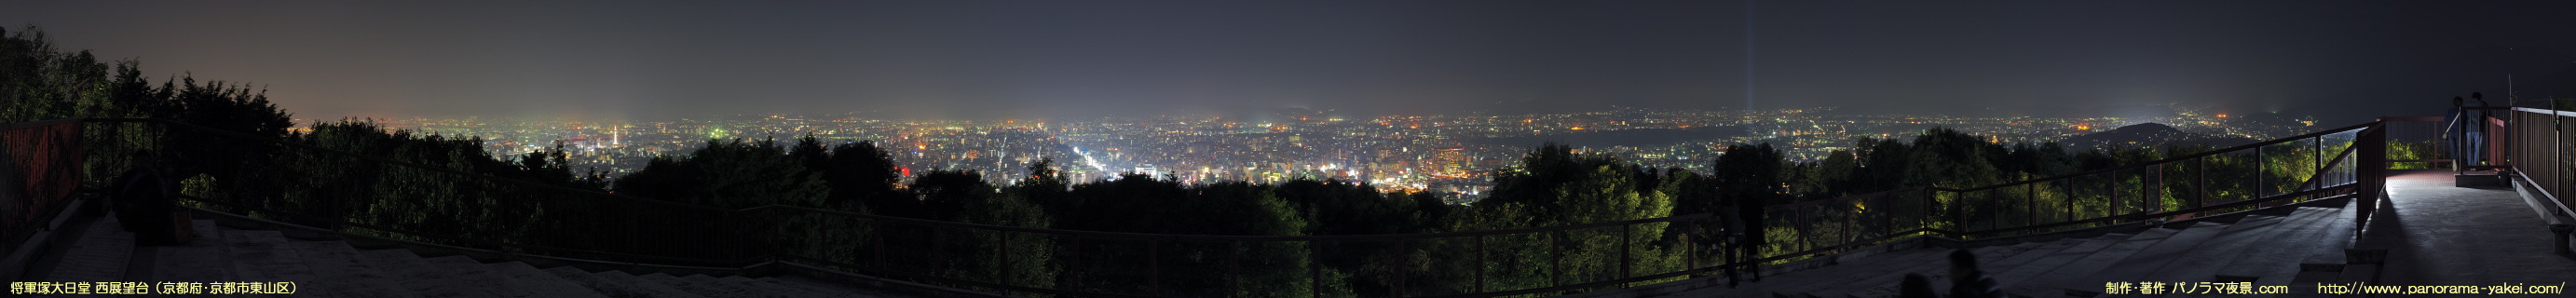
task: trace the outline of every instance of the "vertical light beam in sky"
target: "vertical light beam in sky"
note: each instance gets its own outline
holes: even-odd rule
[[[1745,0],[1745,24],[1744,41],[1745,47],[1744,51],[1745,57],[1744,69],[1745,69],[1744,84],[1745,116],[1751,116],[1754,111],[1755,81],[1755,39],[1754,34],[1755,16],[1754,12],[1755,4],[1753,0]],[[1752,125],[1746,125],[1749,135],[1759,135],[1758,130]]]

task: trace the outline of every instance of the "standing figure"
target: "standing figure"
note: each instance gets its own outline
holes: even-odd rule
[[[1734,288],[1742,282],[1739,277],[1739,262],[1748,262],[1750,258],[1739,258],[1750,254],[1740,253],[1744,235],[1745,225],[1740,221],[1741,215],[1737,212],[1735,207],[1726,203],[1722,203],[1717,209],[1716,214],[1723,216],[1720,230],[1716,234],[1717,242],[1716,249],[1721,256],[1719,263],[1728,278],[1728,288]]]
[[[1737,231],[1732,233],[1743,260],[1740,262],[1741,270],[1750,275],[1750,282],[1760,282],[1762,278],[1759,260],[1763,258],[1761,251],[1763,245],[1764,235],[1762,212],[1764,205],[1759,199],[1738,198],[1737,203]]]
[[[1764,215],[1767,205],[1780,195],[1782,154],[1767,143],[1758,145],[1740,144],[1729,148],[1716,161],[1713,177],[1717,178],[1722,199],[1733,203],[1740,241],[1736,242],[1745,260],[1739,264],[1751,277],[1751,282],[1760,282],[1759,261],[1765,257],[1761,252],[1767,239]]]
[[[2466,114],[2473,115],[2468,122],[2470,126],[2470,155],[2475,165],[2493,165],[2487,159],[2492,158],[2487,150],[2492,149],[2487,142],[2487,137],[2493,134],[2489,130],[2488,121],[2492,116],[2491,111],[2481,109]],[[2473,92],[2470,96],[2469,107],[2486,107],[2490,106],[2483,98],[2481,93]]]

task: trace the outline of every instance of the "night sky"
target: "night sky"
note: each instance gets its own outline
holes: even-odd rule
[[[63,49],[88,49],[102,57],[137,58],[155,80],[183,72],[267,88],[271,99],[300,118],[451,116],[544,116],[651,119],[743,113],[876,111],[868,115],[904,118],[1008,118],[1239,114],[1288,107],[1337,110],[1348,116],[1589,111],[1619,106],[1721,110],[1759,109],[1833,107],[1856,113],[2065,116],[2130,115],[2162,103],[2218,107],[2222,112],[2314,115],[2328,123],[2351,123],[2382,115],[2434,115],[2451,97],[2484,90],[2500,103],[2507,75],[2515,75],[2526,98],[2576,93],[2576,1],[2378,2],[2202,1],[1829,2],[1445,1],[946,1],[749,3],[351,1],[11,2],[0,4],[0,22],[13,32],[37,24]]]

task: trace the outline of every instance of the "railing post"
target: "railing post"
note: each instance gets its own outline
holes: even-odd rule
[[[1409,248],[1405,240],[1394,240],[1397,260],[1397,266],[1393,273],[1394,282],[1392,291],[1395,297],[1404,297],[1407,291],[1406,284],[1407,277],[1410,273],[1411,263]]]
[[[1931,216],[1932,208],[1939,207],[1943,207],[1951,221],[1950,232],[1949,236],[1964,239],[1967,237],[1959,233],[1965,231],[1965,226],[1963,214],[1959,207],[1953,206],[1942,206],[1938,204],[1937,196],[1938,190],[1925,187],[1924,206],[1927,217]],[[1954,198],[1954,205],[1966,205],[1958,201],[1964,198]]]
[[[1797,227],[1800,245],[1800,251],[1811,249],[1815,246],[1811,236],[1812,225],[1802,207],[1794,207],[1788,209],[1793,211],[1795,223],[1792,223]]]
[[[2122,214],[2122,206],[2118,190],[2118,183],[2125,181],[2119,177],[2119,170],[2114,170],[2110,172],[2110,180],[2106,186],[2106,189],[2109,194],[2109,207],[2105,212],[2105,217],[2110,217],[2118,214]],[[2142,175],[2142,182],[2144,180]]]
[[[2512,132],[2517,128],[2510,125],[2512,123],[2500,124],[2504,125],[2501,130],[2505,131],[2500,139],[2492,142],[2497,143],[2502,143],[2494,147],[2504,150],[2511,150],[2518,142],[2514,139],[2519,135]],[[2511,168],[2513,161],[2510,154],[2495,154],[2493,158],[2501,157],[2507,159],[2500,163],[2510,169],[2519,169],[2517,168]],[[2510,109],[2504,111],[2507,115],[2506,118],[2512,118]],[[2494,121],[2502,121],[2500,118]],[[2509,188],[2511,182],[2507,182]]]
[[[726,261],[739,261],[742,256],[743,246],[747,245],[744,241],[750,238],[742,233],[725,233],[731,240],[718,243],[710,243],[716,245],[723,250],[722,254]],[[737,231],[736,227],[740,226],[735,222],[734,210],[717,210],[718,218],[714,231],[718,233],[722,231]],[[728,264],[729,267],[743,264]]]
[[[891,267],[886,264],[885,257],[886,250],[884,246],[885,238],[889,235],[891,231],[887,229],[882,220],[874,219],[870,219],[869,222],[875,232],[872,242],[874,259],[873,266],[881,270],[891,271]]]
[[[1631,262],[1630,247],[1631,238],[1630,231],[1632,225],[1620,225],[1620,239],[1618,244],[1620,256],[1618,260],[1619,264],[1620,272],[1618,279],[1625,279],[1633,275],[1630,266]]]
[[[1476,262],[1474,267],[1476,280],[1476,293],[1482,293],[1486,291],[1484,269],[1485,271],[1485,256],[1486,248],[1484,239],[1484,235],[1478,235],[1474,237],[1474,243],[1476,246]]]
[[[2437,150],[2442,151],[2444,157],[2450,158],[2449,167],[2456,174],[2464,170],[2466,155],[2463,145],[2465,138],[2465,128],[2459,126],[2460,118],[2465,115],[2464,111],[2459,111],[2455,108],[2453,112],[2444,116],[2451,121],[2443,123],[2443,130],[2440,134],[2441,144]],[[2462,131],[2454,132],[2452,128],[2460,128]]]
[[[927,250],[928,274],[935,275],[942,269],[942,264],[940,256],[939,245],[942,241],[943,235],[937,227],[925,227],[925,231],[929,234],[930,241],[924,243],[925,250]]]
[[[1081,262],[1082,258],[1081,247],[1081,237],[1077,236],[1068,236],[1070,244],[1071,243],[1068,257],[1071,259],[1067,262],[1067,270],[1068,280],[1075,291],[1082,290],[1081,283],[1082,279],[1081,272]]]
[[[640,226],[644,221],[639,218],[642,215],[629,216],[630,224],[625,227],[626,237],[628,244],[627,253],[634,254],[642,254],[644,245],[644,241],[640,236]],[[631,212],[627,214],[639,214]],[[623,257],[631,259],[633,257]],[[642,261],[640,260],[630,260],[633,261]]]
[[[1841,212],[1841,216],[1845,219],[1842,228],[1843,231],[1840,243],[1845,244],[1851,243],[1858,238],[1857,234],[1860,229],[1855,224],[1857,213],[1858,210],[1851,210],[1849,206],[1845,204],[1846,212]]]
[[[2386,154],[2386,125],[2384,121],[2364,130],[2361,136],[2356,140],[2357,146],[2364,146],[2357,151],[2361,166],[2357,170],[2363,178],[2360,192],[2356,199],[2365,200],[2357,203],[2360,208],[2356,214],[2355,223],[2355,230],[2365,227],[2371,214],[2376,210],[2385,191],[2386,169],[2388,165]]]
[[[1560,229],[1557,231],[1549,231],[1550,237],[1549,245],[1551,252],[1551,287],[1562,286],[1562,251],[1561,244],[1563,236]]]
[[[1320,257],[1320,252],[1321,246],[1320,241],[1311,241],[1307,241],[1308,247],[1310,287],[1310,297],[1320,297],[1322,287],[1324,283],[1320,274],[1323,261]]]
[[[1229,290],[1228,297],[1237,297],[1241,296],[1241,292],[1239,276],[1239,258],[1242,250],[1241,241],[1230,241],[1230,248],[1227,260],[1228,264],[1228,270],[1227,277]]]
[[[2208,195],[2206,171],[2206,160],[2216,154],[2194,158],[2194,184],[2195,192],[2191,206],[2184,209],[2198,208],[2204,205]]]
[[[1159,239],[1150,239],[1147,241],[1148,255],[1148,275],[1149,279],[1148,283],[1149,289],[1149,293],[1154,296],[1162,296],[1159,287]]]
[[[997,283],[1005,285],[1012,285],[1012,273],[1013,265],[1011,267],[1009,250],[1011,249],[1008,232],[1004,231],[994,231],[998,244],[998,248],[995,254],[998,261],[995,269],[999,277]]]

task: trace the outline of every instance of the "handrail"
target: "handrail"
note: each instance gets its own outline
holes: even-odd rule
[[[180,198],[194,202],[218,205],[226,207],[256,211],[268,214],[312,220],[343,226],[396,233],[420,237],[502,247],[599,255],[627,258],[656,259],[689,262],[689,264],[742,264],[744,260],[730,260],[660,256],[588,250],[521,244],[451,235],[425,232],[414,230],[352,222],[342,218],[318,216],[265,208],[221,200],[214,200],[181,194]]]
[[[150,123],[187,128],[202,133],[210,133],[232,137],[323,152],[344,157],[422,169],[449,174],[458,175],[531,187],[560,187],[555,186],[452,169],[445,167],[408,162],[360,154],[305,144],[284,141],[268,137],[207,127],[163,119],[143,118],[83,118],[73,119],[50,120],[56,121],[104,122],[109,123]],[[675,207],[696,209],[706,211],[722,211],[722,208],[674,202],[568,188],[563,188],[564,191],[584,192],[588,195],[601,196]]]
[[[46,120],[12,123],[0,123],[0,130],[12,130],[16,129],[48,126],[81,122],[86,119],[76,118],[60,119]]]
[[[1954,233],[1961,235],[1972,235],[1993,234],[2016,231],[2029,230],[2038,230],[2050,228],[2080,225],[2089,223],[2112,222],[2120,219],[2141,218],[2158,218],[2167,217],[2218,210],[2237,208],[2304,196],[2337,192],[2357,188],[2353,185],[2344,185],[2315,190],[2303,191],[2270,196],[2264,198],[2247,200],[2174,210],[2161,213],[2117,215],[2089,219],[2068,221],[2056,223],[1962,232]],[[2350,194],[2344,194],[2336,196],[2345,196]]]
[[[2315,137],[2378,126],[2383,124],[2377,122],[2363,124],[2331,129],[2318,132],[2282,138],[2226,148],[2209,150],[2204,152],[2137,163],[2133,164],[2040,178],[2008,183],[1963,189],[1956,189],[1935,187],[1931,189],[1956,192],[1977,191],[2008,187],[2040,182],[2070,178],[2115,171],[2140,168],[2159,164],[2182,161],[2191,159],[2242,150],[2255,148],[2285,142],[2294,139],[2302,139]]]
[[[2504,127],[2504,132],[2489,132],[2506,134],[2508,142],[2515,142],[2506,146],[2507,153],[2500,157],[2509,159],[2502,166],[2514,173],[2513,177],[2525,184],[2532,186],[2528,190],[2538,194],[2542,201],[2547,202],[2561,215],[2576,216],[2576,208],[2572,208],[2568,192],[2576,191],[2576,186],[2571,186],[2569,169],[2576,160],[2566,160],[2565,150],[2576,144],[2566,143],[2569,139],[2563,136],[2566,124],[2571,119],[2576,119],[2576,111],[2566,111],[2535,108],[2515,107],[2506,113],[2506,118],[2511,120]],[[2548,148],[2551,152],[2531,152],[2517,149],[2533,149],[2534,144],[2519,144],[2529,139],[2540,139],[2535,145]],[[2516,123],[2512,122],[2537,121],[2534,117],[2547,118],[2547,123]]]
[[[2194,154],[2087,172],[2025,181],[1994,186],[1974,188],[1954,192],[1981,191],[2060,179],[2067,179],[2087,175],[2113,172],[2117,170],[2141,168],[2243,150],[2258,150],[2263,146],[2289,142],[2297,139],[2316,138],[2350,131],[2382,128],[2383,122],[2368,123],[2233,147]],[[2063,222],[2043,225],[2035,224],[2022,227],[2000,228],[1959,233],[1967,235],[1979,235],[2021,230],[2034,230],[2114,220],[2122,218],[2162,217],[2241,207],[2254,204],[2323,193],[2327,190],[2350,188],[2352,184],[2305,191],[2293,192],[2226,203],[2197,207],[2146,215],[2114,215],[2091,219],[2077,220],[2070,219]],[[2314,186],[2318,179],[2339,162],[2319,164],[2319,169],[2297,189]],[[2348,146],[2333,159],[2338,162],[2352,155],[2361,146]]]
[[[2576,117],[2576,111],[2564,111],[2544,109],[2519,107],[2515,107],[2510,110],[2550,115],[2565,117]]]
[[[2349,160],[2363,166],[2359,155],[2363,152],[2362,135],[2385,134],[2385,123],[2433,117],[2386,117],[2377,121],[2219,149],[2143,162],[2020,181],[1971,188],[1916,187],[1776,205],[1764,209],[1764,213],[1797,212],[1799,226],[1807,225],[1805,208],[1833,205],[1853,204],[1857,201],[1918,192],[1924,195],[1924,207],[1911,215],[1877,215],[1883,218],[1866,220],[1846,218],[1843,229],[1864,229],[1853,224],[1892,225],[1900,217],[1934,221],[1946,217],[1956,230],[1943,230],[1928,226],[1902,231],[1888,231],[1885,235],[1863,236],[1848,235],[1854,231],[1840,231],[1836,234],[1852,239],[1828,239],[1843,243],[1822,245],[1762,260],[1769,261],[1854,248],[1886,240],[1892,236],[1910,235],[1928,232],[1955,237],[1989,235],[2108,223],[2141,218],[2157,218],[2247,207],[2303,197],[2316,198],[2321,195],[2348,196],[2362,190],[2364,169],[2344,169],[2339,166]],[[1982,230],[1967,230],[1969,222],[1956,218],[1959,214],[1933,214],[1943,209],[1955,211],[1966,206],[1985,203],[1965,203],[1955,200],[1948,204],[1937,204],[1934,199],[1939,192],[1962,194],[1985,191],[2000,191],[2007,188],[2102,175],[2116,175],[2129,171],[2164,171],[2161,166],[2224,154],[2234,154],[2248,150],[2260,150],[2264,147],[2314,139],[2322,149],[2325,136],[2352,133],[2357,137],[2332,154],[2332,159],[2321,158],[2329,152],[2316,152],[2320,157],[2315,169],[2305,174],[2305,180],[2279,194],[2262,195],[2270,190],[2256,189],[2251,199],[2223,203],[2196,202],[2201,205],[2152,213],[2142,212],[2122,213],[2117,210],[2102,210],[2112,213],[2090,218],[2069,218],[2051,223],[2039,223],[2035,215],[2026,223],[2016,226],[1990,228]],[[2355,181],[2335,186],[2320,187],[2327,175],[2339,171],[2353,171]],[[2150,181],[2142,177],[2139,191],[2143,196],[2162,192],[2144,190],[2148,188],[2162,189],[2168,180],[2157,178]],[[2121,182],[2109,182],[2111,206],[2104,209],[2117,209]],[[1823,233],[1799,228],[1799,239],[1792,242],[1800,246],[1817,245],[1809,242],[1808,234]],[[2257,180],[2270,174],[2259,163],[2252,170]],[[2071,216],[2074,201],[2061,201],[2068,205]],[[2384,154],[2386,150],[2382,149],[2368,153]],[[1857,217],[1862,215],[1846,214],[1841,217]],[[2197,183],[2195,188],[2208,186]],[[2070,197],[2061,200],[2074,200]]]
[[[2292,139],[2312,138],[2354,130],[2370,128],[2382,124],[2375,122],[2344,127],[2313,133],[2208,151],[2186,155],[2105,168],[1999,184],[1961,189],[1929,186],[1904,188],[1893,190],[1853,195],[1830,199],[1805,201],[1771,206],[1765,210],[1783,209],[1788,207],[1812,205],[1830,201],[1839,201],[1854,197],[1871,196],[1897,192],[1923,190],[1958,192],[1982,191],[2071,178],[2136,169],[2192,159],[2286,142]],[[2347,148],[2339,154],[2336,161],[2341,161],[2343,155],[2349,155],[2354,148]]]
[[[2383,117],[2379,117],[2380,121],[2389,122],[2436,122],[2443,121],[2445,117],[2439,116],[2387,116]]]
[[[1891,190],[1859,194],[1847,195],[1829,199],[1809,200],[1765,206],[1765,211],[1769,211],[1802,207],[1832,203],[1846,203],[1853,198],[1886,196],[1896,194],[1929,190],[1940,190],[1944,188],[1920,186],[1915,187],[1908,187]]]
[[[1848,244],[1816,248],[1794,252],[1781,253],[1773,256],[1754,259],[1749,263],[1759,263],[1797,259],[1805,256],[1829,253],[1846,249],[1848,245],[1874,244],[1885,241],[1894,240],[1900,237],[1912,236],[1929,233],[1946,235],[1959,234],[1963,232],[1926,227],[1928,228],[1919,228],[1867,238],[1857,239]],[[1729,263],[1729,265],[1740,265],[1743,261],[1738,263]]]

